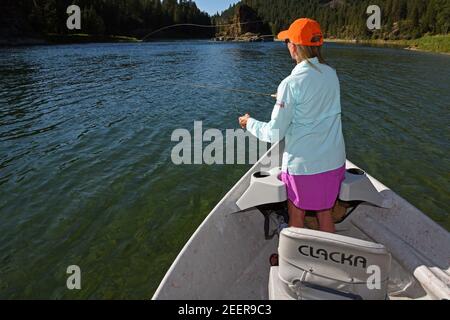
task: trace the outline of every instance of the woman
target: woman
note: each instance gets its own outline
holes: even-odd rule
[[[252,119],[248,113],[239,119],[240,125],[262,141],[274,143],[284,138],[286,143],[281,178],[287,187],[288,198],[289,226],[304,229],[305,211],[316,211],[321,231],[335,233],[335,228],[332,216],[332,210],[336,202],[345,174],[346,153],[341,120],[340,87],[336,71],[328,66],[322,56],[323,35],[319,24],[312,19],[297,19],[288,30],[280,33],[277,38],[285,41],[292,58],[298,63],[291,75],[281,82],[277,94],[277,101],[269,124]]]

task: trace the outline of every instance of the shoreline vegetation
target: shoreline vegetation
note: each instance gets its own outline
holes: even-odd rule
[[[429,52],[450,55],[450,34],[446,35],[440,35],[426,36],[412,40],[386,40],[376,39],[372,40],[362,39],[350,39],[328,38],[324,39],[326,43],[340,43],[385,46],[392,46],[407,50],[425,52]],[[57,34],[49,34],[42,38],[18,38],[8,41],[0,41],[0,46],[21,46],[44,45],[72,44],[95,43],[140,43],[144,41],[134,37],[111,35],[93,35],[80,33],[76,34],[63,35]],[[181,37],[177,39],[172,38],[159,38],[153,39],[149,42],[172,41],[198,40],[200,38],[187,38]],[[231,42],[242,42],[239,39]],[[209,40],[205,38],[201,40]],[[211,41],[215,41],[214,37]]]
[[[450,34],[445,35],[441,35],[425,36],[417,39],[409,40],[386,40],[376,39],[372,40],[362,39],[343,39],[331,38],[325,39],[325,42],[334,43],[348,43],[368,45],[373,45],[386,46],[384,45],[395,46],[407,50],[413,51],[428,52],[450,55]]]
[[[324,36],[330,42],[355,43],[365,45],[393,46],[411,50],[450,54],[450,2],[446,0],[379,0],[378,3],[383,13],[380,29],[371,31],[367,27],[367,16],[363,14],[367,9],[367,3],[362,1],[346,1],[342,0],[322,1],[299,0],[294,2],[290,0],[243,0],[218,15],[211,17],[214,24],[224,24],[248,21],[247,16],[256,17],[250,21],[259,20],[264,22],[261,26],[261,33],[268,29],[268,34],[275,34],[288,28],[294,17],[310,17],[320,22],[323,28]],[[236,27],[218,31],[223,34],[235,33]]]
[[[378,0],[384,17],[379,30],[370,31],[367,27],[366,3],[362,1],[322,0],[241,0],[224,11],[211,16],[207,13],[200,10],[193,0],[78,0],[81,12],[82,30],[69,31],[66,24],[67,14],[66,10],[72,0],[14,0],[0,4],[0,46],[17,46],[58,44],[139,42],[144,41],[168,41],[208,39],[227,42],[250,42],[273,41],[274,35],[287,28],[295,17],[309,17],[319,21],[322,25],[325,38],[330,42],[355,43],[365,45],[393,46],[411,50],[450,54],[450,0]]]
[[[95,35],[85,34],[79,33],[81,34],[58,35],[60,34],[50,34],[45,37],[45,40],[50,44],[61,44],[84,43],[123,43],[121,42],[132,43],[141,42],[140,40],[134,37],[123,36],[109,35]]]
[[[39,38],[33,38],[29,37],[10,39],[0,39],[0,47],[18,47],[40,45],[48,45],[71,44],[96,43],[134,43],[141,42],[138,38],[124,36],[104,35],[78,34],[63,35],[59,34],[49,34]]]

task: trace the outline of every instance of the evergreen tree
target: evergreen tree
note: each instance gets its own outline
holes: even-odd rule
[[[231,6],[221,14],[210,17],[207,13],[201,12],[193,0],[45,0],[2,0],[0,4],[0,28],[7,28],[11,23],[12,17],[17,16],[17,22],[14,28],[29,32],[67,34],[72,32],[81,33],[134,36],[141,37],[165,26],[181,23],[209,24],[222,24],[230,21],[239,3]],[[288,27],[293,20],[300,17],[310,17],[320,22],[327,37],[354,38],[408,39],[420,37],[426,34],[448,34],[450,27],[450,0],[242,0],[241,3],[249,6],[256,11],[257,15],[269,25],[272,33],[275,34]],[[212,37],[216,30],[203,28],[190,28],[182,27],[155,34],[155,37]],[[79,5],[82,11],[82,30],[69,31],[66,27],[66,8],[73,3]],[[374,32],[368,30],[366,26],[367,15],[366,8],[373,4],[379,5],[382,11],[382,29]]]

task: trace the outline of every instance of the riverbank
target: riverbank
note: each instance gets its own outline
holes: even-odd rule
[[[142,41],[138,39],[133,37],[122,36],[108,35],[101,35],[79,34],[62,35],[56,34],[50,34],[45,37],[46,41],[51,44],[61,44],[84,43],[116,43],[129,42],[133,43]]]
[[[142,42],[138,38],[124,36],[106,35],[75,34],[65,35],[53,34],[49,34],[41,37],[26,37],[10,38],[0,39],[0,46],[25,46],[44,45],[67,44],[95,43],[133,43]]]
[[[34,38],[30,37],[26,38],[4,39],[0,39],[0,46],[24,46],[41,45],[64,44],[93,43],[137,43],[143,41],[133,37],[108,35],[73,34],[69,35],[50,34],[40,38]],[[426,36],[418,39],[410,40],[385,40],[377,39],[373,40],[355,39],[345,39],[327,38],[324,42],[333,43],[347,43],[373,45],[388,46],[395,46],[406,50],[437,53],[450,55],[450,35],[438,35],[434,36]],[[170,38],[172,41],[183,40],[189,40],[182,38]],[[169,38],[159,38],[153,41],[169,40]],[[274,41],[280,41],[275,38]]]
[[[434,36],[427,36],[420,38],[412,40],[383,40],[379,39],[373,40],[349,39],[325,39],[326,42],[337,43],[348,43],[376,45],[386,45],[402,47],[403,49],[416,51],[427,52],[431,52],[445,54],[450,55],[450,35],[438,35]]]
[[[102,43],[138,43],[143,42],[166,41],[175,41],[198,40],[208,40],[211,38],[188,38],[180,36],[181,37],[171,37],[167,36],[143,40],[133,37],[126,36],[106,35],[75,34],[66,35],[53,34],[49,34],[41,37],[26,37],[8,38],[0,39],[0,47],[6,47],[44,45],[73,44]]]
[[[48,44],[46,40],[42,38],[34,38],[22,37],[24,38],[8,39],[10,38],[0,39],[0,47],[7,47],[26,46],[43,45]]]

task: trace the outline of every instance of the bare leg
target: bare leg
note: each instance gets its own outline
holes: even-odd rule
[[[297,208],[289,199],[288,203],[289,223],[289,227],[304,228],[304,224],[306,212],[304,210]]]
[[[320,231],[331,233],[335,233],[336,231],[334,222],[332,216],[332,210],[324,210],[326,211],[321,211],[317,212],[317,216],[319,221],[320,227]]]
[[[289,227],[304,228],[306,212],[304,210],[297,208],[289,199],[288,201],[289,225]],[[273,254],[270,258],[270,265],[273,266],[278,266],[279,264],[278,258],[278,254]]]

